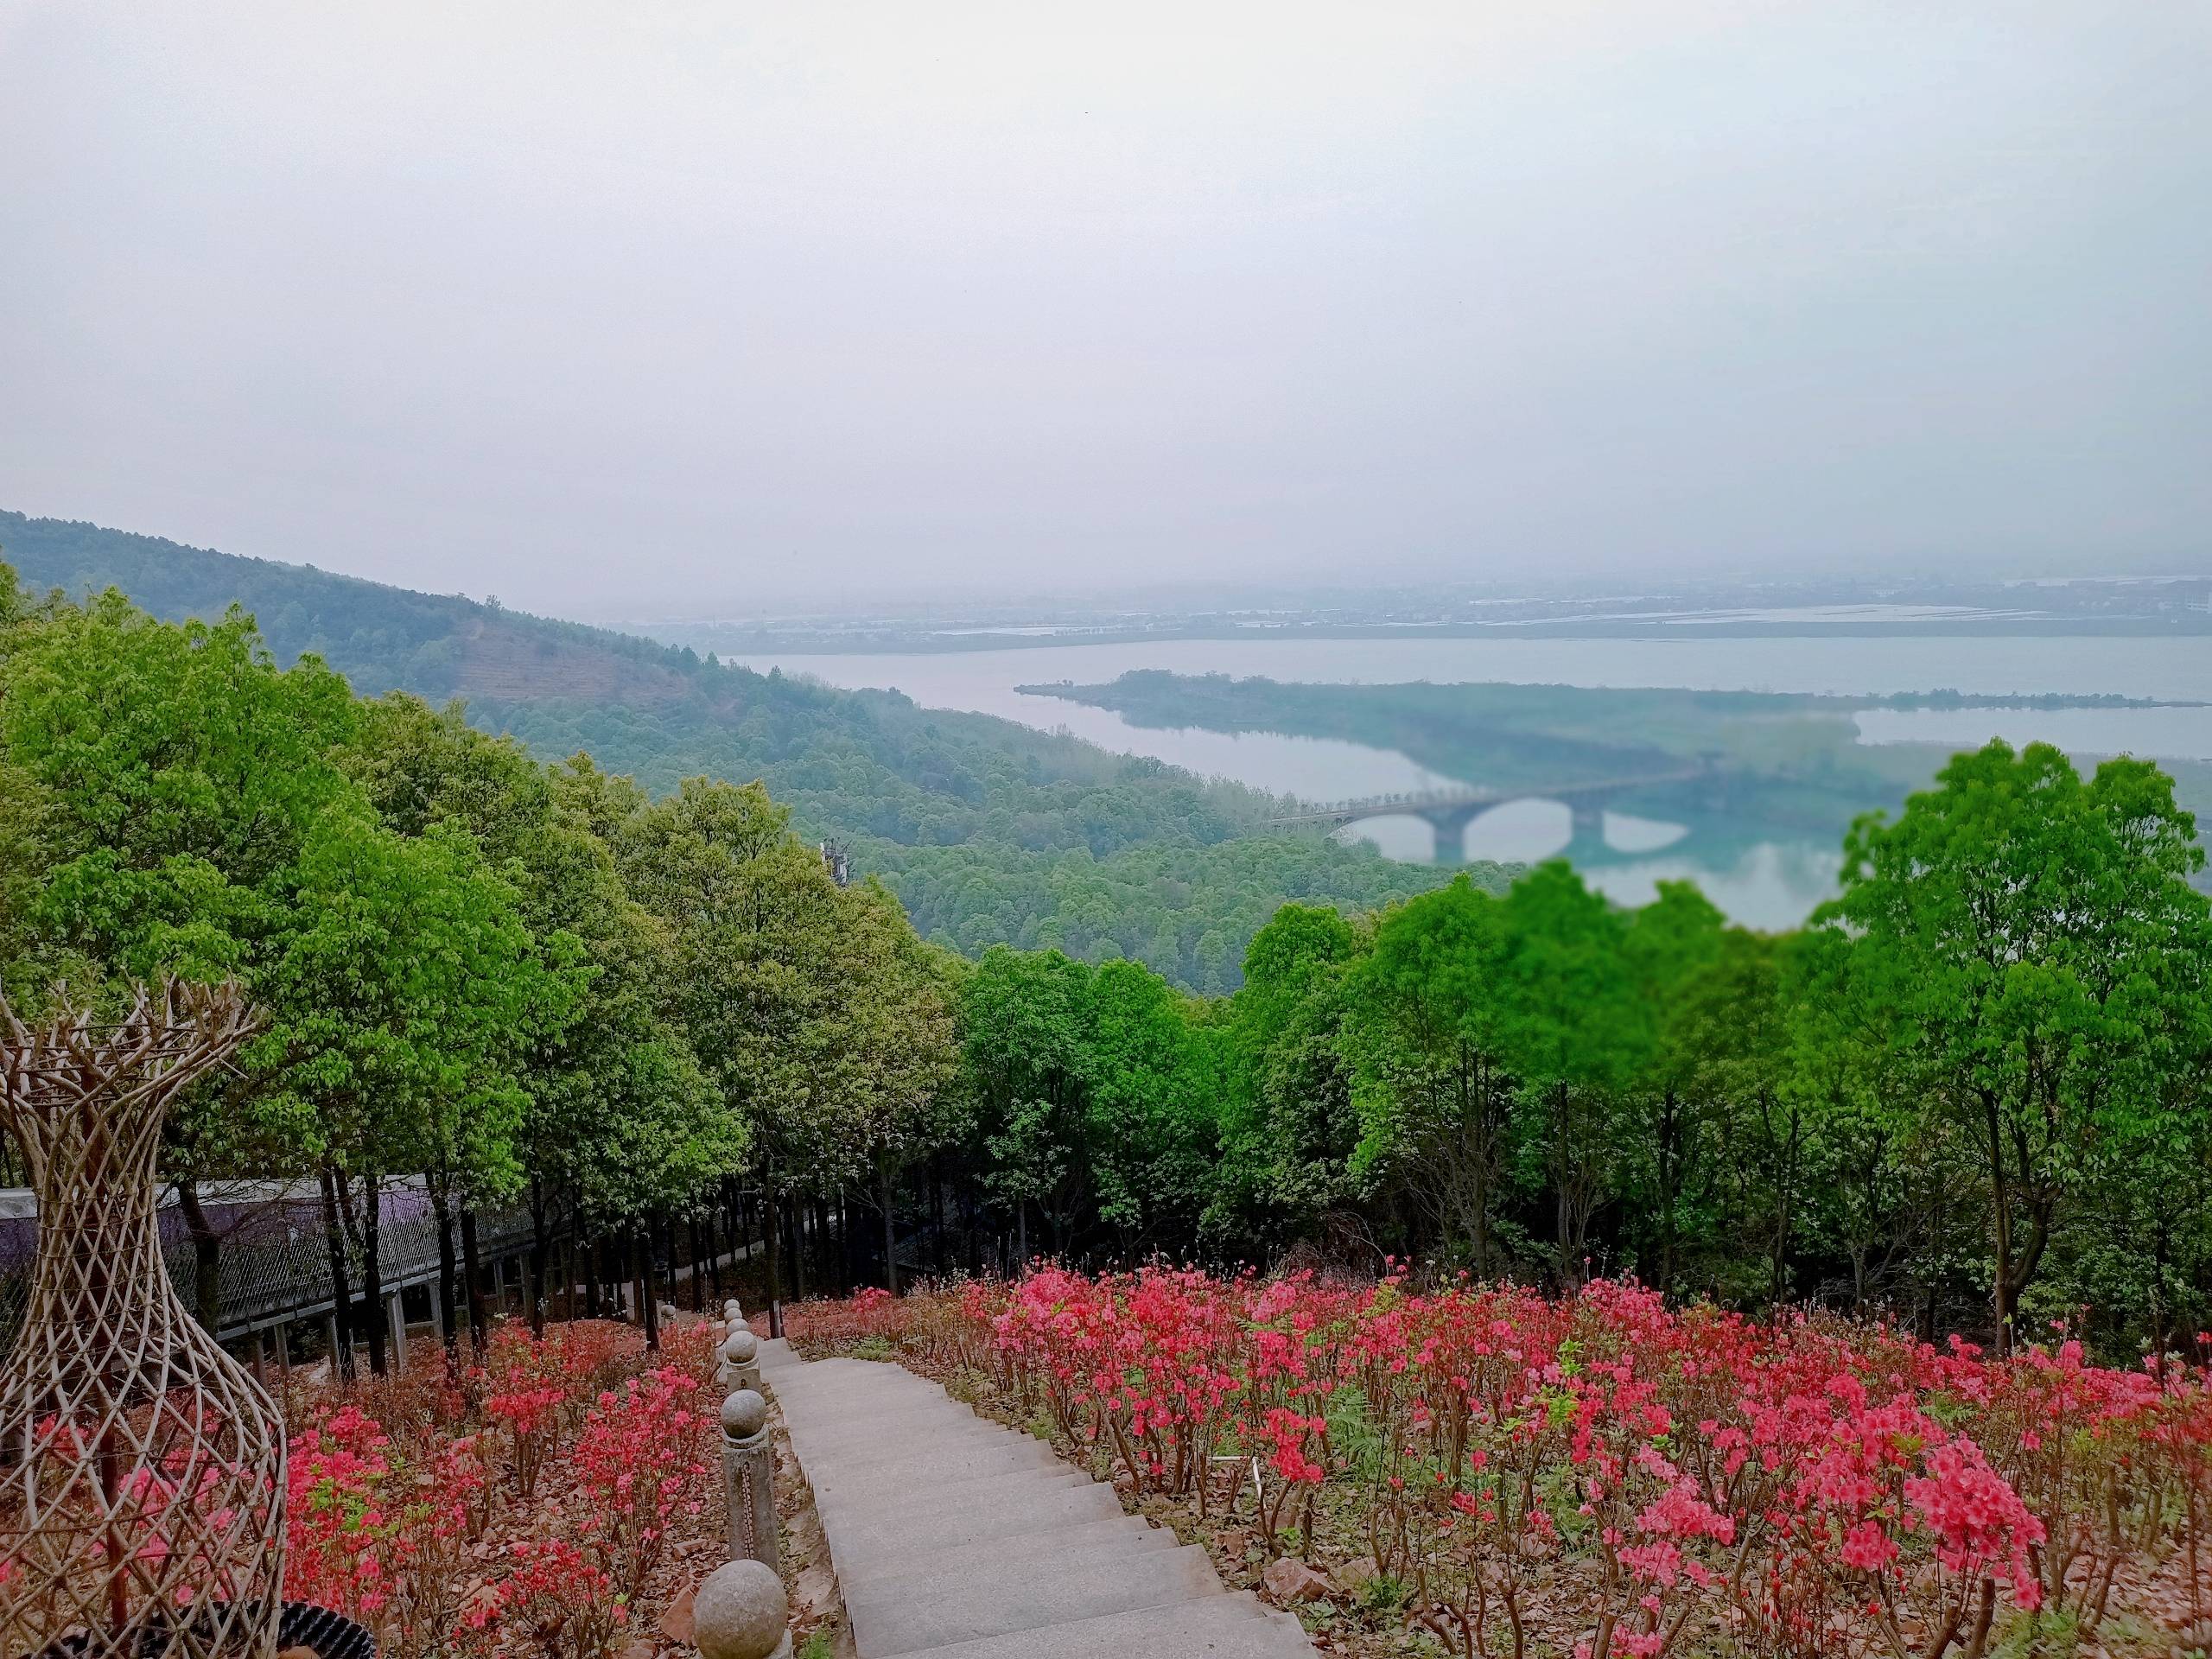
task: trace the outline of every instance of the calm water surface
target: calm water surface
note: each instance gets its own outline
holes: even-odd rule
[[[2212,649],[2201,639],[1911,639],[1640,640],[1251,639],[1042,646],[957,653],[758,656],[741,659],[763,672],[772,666],[847,688],[897,688],[922,705],[995,715],[1280,793],[1318,800],[1422,791],[1449,783],[1401,753],[1346,742],[1286,735],[1137,728],[1114,712],[1015,691],[1020,683],[1101,683],[1138,667],[1316,683],[1491,682],[1864,695],[1949,689],[1976,695],[2105,694],[2212,702]],[[1752,926],[1790,926],[1833,890],[1840,861],[1837,849],[1805,843],[1763,842],[1720,866],[1662,850],[1681,828],[1608,814],[1606,842],[1616,854],[1638,855],[1589,869],[1592,883],[1623,903],[1648,902],[1658,880],[1691,878],[1731,917]],[[2127,751],[2157,758],[2212,759],[2212,709],[2007,709],[1870,711],[1858,716],[1861,741],[1978,744],[1992,736],[2052,741],[2078,754]],[[1470,827],[1466,856],[1533,860],[1559,852],[1568,842],[1568,811],[1556,803],[1529,801],[1499,808]],[[1389,856],[1421,861],[1434,855],[1426,823],[1397,817],[1357,826]]]

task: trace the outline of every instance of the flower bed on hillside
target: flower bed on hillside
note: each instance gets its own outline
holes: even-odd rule
[[[340,1389],[296,1383],[284,1404],[292,1429],[289,1462],[287,1595],[335,1608],[372,1629],[386,1659],[460,1654],[482,1659],[602,1659],[655,1638],[658,1613],[678,1586],[719,1561],[712,1337],[705,1325],[668,1332],[661,1353],[646,1355],[640,1332],[620,1325],[584,1322],[551,1327],[542,1341],[516,1325],[493,1330],[485,1363],[449,1376],[442,1350],[426,1345],[404,1373]]]
[[[1357,1655],[1445,1652],[1493,1659],[1653,1659],[1678,1653],[1917,1657],[2061,1650],[2163,1655],[2204,1649],[2212,1629],[2212,1391],[2203,1370],[2170,1357],[2139,1370],[2095,1367],[2064,1337],[1999,1361],[1959,1340],[1935,1348],[1878,1325],[1792,1317],[1762,1324],[1706,1306],[1677,1311],[1637,1287],[1601,1281],[1565,1301],[1516,1288],[1214,1277],[1161,1269],[1096,1279],[1043,1268],[1011,1284],[969,1284],[789,1308],[785,1328],[800,1346],[899,1358],[1087,1463],[1131,1502],[1207,1543],[1227,1576],[1294,1604],[1327,1649]]]

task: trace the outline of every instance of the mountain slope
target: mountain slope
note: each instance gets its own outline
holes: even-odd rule
[[[1387,862],[1365,848],[1259,830],[1277,803],[1260,792],[987,716],[921,709],[896,692],[849,692],[772,672],[766,676],[630,636],[274,562],[250,559],[92,525],[0,512],[0,551],[31,588],[59,587],[77,596],[112,584],[156,615],[215,617],[235,601],[252,611],[280,660],[312,650],[371,695],[397,688],[435,700],[465,698],[477,724],[512,734],[549,758],[588,748],[603,766],[664,791],[688,774],[763,779],[809,834],[851,839],[859,870],[883,874],[930,936],[971,950],[993,942],[1056,943],[1085,957],[1132,955],[1199,989],[1232,985],[1246,940],[1283,899],[1305,897],[1366,908],[1433,885],[1448,873]]]

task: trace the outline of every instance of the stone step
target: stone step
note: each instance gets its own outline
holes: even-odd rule
[[[918,1450],[956,1444],[1039,1444],[1024,1436],[1011,1436],[999,1426],[965,1412],[941,1410],[925,1412],[902,1408],[887,1415],[864,1415],[857,1418],[801,1421],[786,1417],[786,1427],[790,1433],[804,1437],[813,1457],[833,1464],[871,1455],[879,1459],[903,1456]]]
[[[1118,1514],[1113,1516],[1033,1530],[1012,1536],[939,1548],[925,1536],[913,1536],[908,1548],[866,1572],[869,1586],[960,1570],[976,1564],[994,1561],[1041,1560],[1118,1541],[1131,1553],[1177,1548],[1181,1543],[1171,1528],[1154,1527],[1137,1516]]]
[[[1038,1444],[963,1438],[951,1440],[913,1443],[899,1455],[872,1460],[856,1454],[832,1459],[816,1459],[803,1464],[818,1503],[863,1491],[878,1502],[888,1503],[912,1492],[942,1491],[975,1481],[1031,1470],[1065,1471],[1068,1466],[1049,1449]]]
[[[785,1422],[794,1433],[820,1435],[826,1444],[847,1438],[860,1431],[873,1431],[881,1438],[933,1426],[977,1426],[982,1423],[971,1411],[951,1402],[891,1398],[879,1401],[791,1402],[783,1412]]]
[[[1040,1629],[1135,1609],[1159,1609],[1223,1593],[1205,1551],[1194,1545],[1166,1551],[1131,1552],[1117,1545],[1042,1561],[1032,1560],[978,1564],[950,1574],[925,1574],[846,1592],[846,1607],[860,1659],[882,1659],[991,1636]]]
[[[785,1414],[791,1421],[812,1424],[873,1414],[964,1411],[964,1408],[937,1390],[911,1390],[873,1384],[866,1385],[842,1385],[833,1389],[792,1391],[792,1398],[785,1403]]]
[[[906,1659],[1313,1659],[1314,1649],[1294,1617],[1268,1611],[1248,1596],[1217,1595],[1167,1607],[1146,1608],[1020,1631],[999,1634],[931,1649],[910,1651]]]
[[[878,1497],[864,1492],[844,1491],[827,1496],[817,1494],[816,1505],[826,1526],[832,1516],[874,1527],[881,1525],[927,1526],[950,1514],[970,1511],[988,1514],[998,1509],[1039,1501],[1057,1491],[1097,1484],[1079,1471],[1059,1472],[1040,1467],[963,1481],[957,1510],[940,1495],[924,1491],[906,1492]]]
[[[1032,1461],[1039,1452],[1060,1462],[1049,1445],[972,1418],[906,1418],[880,1426],[863,1421],[826,1427],[791,1427],[790,1433],[805,1439],[807,1452],[826,1471],[843,1471],[858,1466],[890,1465],[915,1458],[988,1446]]]
[[[976,1542],[1051,1530],[1126,1515],[1109,1487],[1088,1480],[1027,1491],[974,1510],[932,1514],[925,1510],[908,1516],[878,1518],[861,1510],[841,1519],[834,1529],[823,1516],[832,1554],[841,1575],[887,1570],[884,1565],[915,1550],[923,1537],[932,1549],[946,1549]]]
[[[840,1357],[809,1362],[763,1344],[763,1376],[776,1395],[791,1449],[810,1485],[861,1659],[1313,1659],[1313,1649],[1294,1618],[1267,1609],[1247,1593],[1226,1594],[1205,1551],[1126,1513],[1112,1488],[1054,1455],[1049,1445],[976,1414],[938,1385],[894,1365]]]

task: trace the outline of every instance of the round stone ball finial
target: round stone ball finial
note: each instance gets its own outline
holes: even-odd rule
[[[727,1436],[737,1440],[750,1439],[762,1431],[766,1422],[766,1402],[761,1395],[751,1389],[741,1389],[729,1395],[723,1402],[720,1415],[722,1427]]]
[[[725,1323],[734,1326],[742,1323],[744,1318],[739,1300],[733,1298],[726,1300],[723,1306],[723,1317]]]
[[[694,1599],[694,1641],[702,1659],[772,1659],[786,1639],[789,1609],[784,1586],[778,1573],[760,1561],[741,1558],[719,1567],[700,1585]]]
[[[760,1345],[758,1338],[748,1329],[741,1327],[729,1335],[723,1345],[723,1356],[726,1361],[734,1365],[751,1364],[757,1357]]]

